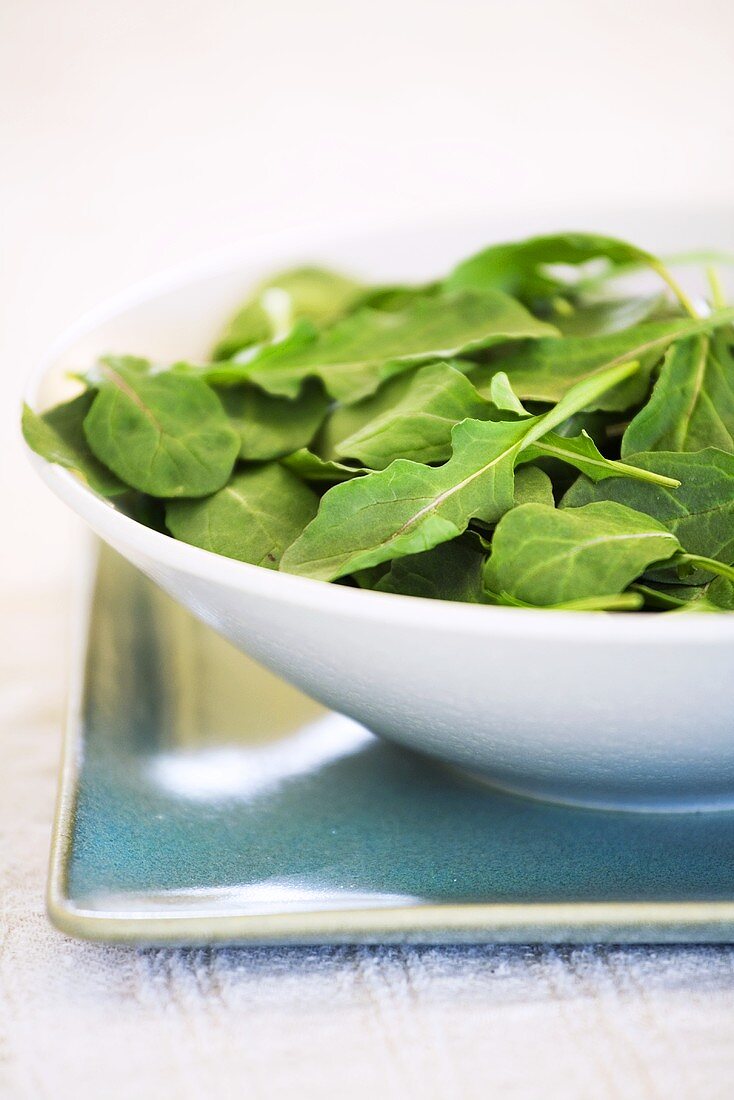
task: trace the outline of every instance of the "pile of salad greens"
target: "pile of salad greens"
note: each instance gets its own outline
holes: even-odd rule
[[[455,267],[444,279],[421,286],[367,286],[328,270],[301,267],[263,282],[226,327],[208,362],[153,363],[132,356],[108,355],[80,377],[84,392],[40,415],[24,409],[24,438],[38,454],[75,471],[90,487],[145,524],[206,550],[271,569],[377,591],[477,603],[587,610],[734,611],[734,309],[727,307],[715,271],[710,271],[707,298],[693,303],[661,260],[618,239],[566,232],[490,247]],[[630,274],[641,271],[655,284],[629,292]]]

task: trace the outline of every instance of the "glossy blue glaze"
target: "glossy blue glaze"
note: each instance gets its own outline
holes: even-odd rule
[[[193,901],[212,912],[267,913],[448,903],[728,900],[734,886],[734,813],[673,815],[587,811],[530,801],[496,791],[375,738],[346,719],[329,714],[234,651],[108,550],[102,555],[90,628],[83,727],[83,760],[79,773],[65,887],[71,904],[79,908],[123,914],[158,907],[184,913]]]

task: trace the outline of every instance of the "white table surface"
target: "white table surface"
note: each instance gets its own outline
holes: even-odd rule
[[[5,0],[0,6],[0,384],[0,491],[3,497],[0,645],[0,1092],[2,1100],[239,1097],[513,1098],[729,1098],[734,1077],[734,952],[726,948],[385,948],[139,952],[74,943],[47,926],[42,899],[66,680],[68,593],[77,535],[70,520],[34,479],[24,461],[15,428],[21,379],[48,341],[83,309],[150,272],[255,234],[358,219],[368,223],[486,204],[543,211],[571,204],[719,203],[730,199],[734,182],[732,30],[734,9],[728,0],[583,2],[374,0],[370,3],[224,0]]]

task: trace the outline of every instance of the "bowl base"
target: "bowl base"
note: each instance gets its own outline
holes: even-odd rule
[[[687,791],[679,792],[656,793],[641,791],[598,791],[579,792],[520,781],[516,783],[458,764],[443,762],[443,767],[454,774],[458,774],[475,785],[487,788],[489,792],[498,791],[532,801],[602,812],[618,812],[642,814],[685,814],[720,813],[734,810],[734,793],[725,792],[715,795],[704,795]]]

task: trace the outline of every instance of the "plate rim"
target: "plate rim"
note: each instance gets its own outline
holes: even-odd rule
[[[323,909],[263,914],[234,910],[226,915],[192,911],[182,916],[155,910],[126,913],[86,908],[74,903],[67,892],[68,872],[73,848],[77,793],[83,749],[83,710],[87,680],[86,659],[92,605],[97,581],[101,541],[87,535],[76,578],[72,615],[70,677],[46,891],[46,908],[51,923],[61,932],[81,940],[139,946],[184,946],[223,944],[299,945],[361,943],[456,943],[465,942],[528,943],[581,943],[734,942],[734,898],[730,901],[605,902],[432,903],[370,908]]]

